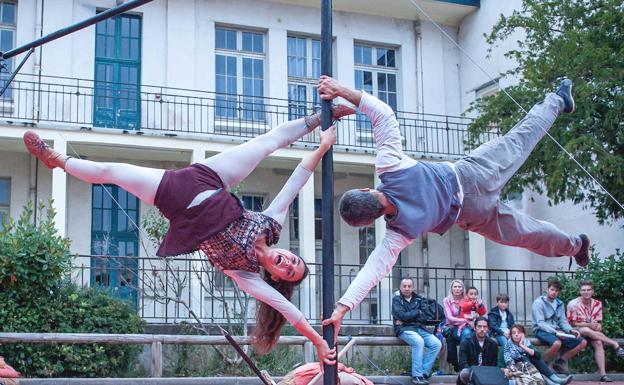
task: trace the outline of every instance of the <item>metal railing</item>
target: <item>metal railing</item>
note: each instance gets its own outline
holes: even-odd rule
[[[83,79],[45,76],[40,79],[20,74],[0,100],[0,118],[9,122],[23,121],[35,123],[44,122],[61,123],[80,128],[104,127],[145,133],[153,131],[171,135],[198,134],[207,137],[217,138],[221,137],[252,138],[285,121],[302,117],[314,110],[315,106],[309,103],[264,97],[226,94],[196,90],[157,86],[110,83]],[[404,139],[404,150],[411,155],[444,158],[460,157],[467,154],[468,126],[473,120],[463,117],[397,111],[397,116]],[[369,122],[366,117],[358,115],[343,119],[338,125],[338,145],[347,150],[373,150],[375,147]],[[309,135],[300,140],[302,144],[319,142],[317,137]],[[493,131],[481,139],[486,140],[499,134]]]
[[[85,256],[77,259],[72,271],[72,279],[79,285],[104,287],[115,295],[127,299],[136,306],[139,315],[149,323],[162,324],[199,320],[206,323],[240,322],[242,316],[253,323],[255,312],[255,301],[236,288],[232,281],[210,265],[204,257],[162,259],[153,258]],[[415,289],[420,295],[435,299],[441,304],[453,279],[460,279],[468,286],[476,286],[487,307],[494,307],[498,293],[507,293],[510,298],[510,309],[519,322],[530,323],[532,302],[543,293],[546,279],[562,271],[536,271],[421,267],[396,265],[389,276],[373,289],[360,305],[350,312],[343,323],[363,325],[391,324],[391,300],[399,286],[400,278],[409,276],[415,280]],[[298,288],[292,300],[311,322],[317,322],[320,316],[321,265],[309,264],[310,274]],[[360,265],[337,264],[334,284],[336,299],[341,297],[360,269]]]

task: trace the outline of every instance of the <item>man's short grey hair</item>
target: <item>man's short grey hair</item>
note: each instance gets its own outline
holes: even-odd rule
[[[341,217],[351,226],[363,226],[368,225],[383,214],[384,207],[376,196],[369,191],[362,191],[355,188],[344,193],[341,198],[339,205],[340,213]]]

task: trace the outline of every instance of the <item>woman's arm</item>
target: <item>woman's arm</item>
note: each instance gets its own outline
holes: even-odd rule
[[[325,153],[329,150],[336,140],[336,130],[334,125],[326,130],[320,132],[320,144],[318,148],[303,159],[271,204],[263,213],[268,216],[274,219],[281,224],[284,222],[290,205],[299,192],[307,182],[310,177]]]
[[[258,273],[236,270],[227,270],[223,272],[233,279],[241,289],[258,300],[267,304],[283,314],[286,319],[291,323],[296,330],[311,341],[316,347],[318,356],[320,361],[330,364],[335,364],[335,350],[328,347],[327,343],[311,326],[296,306],[262,279]]]

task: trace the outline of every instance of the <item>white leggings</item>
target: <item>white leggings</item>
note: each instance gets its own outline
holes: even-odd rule
[[[274,151],[287,146],[296,141],[316,127],[307,128],[304,119],[299,119],[280,124],[268,132],[240,145],[199,162],[215,171],[221,178],[226,187],[235,185],[245,178],[256,168],[258,164]],[[65,171],[71,175],[86,182],[98,184],[107,183],[116,184],[139,198],[143,202],[153,205],[157,190],[165,170],[138,166],[122,163],[109,163],[97,162],[73,158],[69,158],[65,166]]]

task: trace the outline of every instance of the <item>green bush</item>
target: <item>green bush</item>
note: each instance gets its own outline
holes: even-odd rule
[[[622,317],[622,309],[624,309],[624,270],[624,253],[616,249],[616,253],[601,260],[595,254],[586,269],[579,269],[571,277],[560,273],[559,277],[564,286],[559,297],[567,304],[570,300],[579,296],[579,282],[588,279],[593,281],[594,297],[602,301],[603,307],[603,332],[608,336],[614,338],[624,338],[624,317]],[[571,363],[575,370],[579,372],[596,372],[593,349],[588,345]],[[618,359],[610,347],[605,347],[607,362],[607,370],[620,372],[624,371],[624,361]]]
[[[38,206],[40,215],[36,225],[32,222],[34,207],[28,203],[17,223],[11,222],[0,233],[0,271],[2,275],[0,298],[0,330],[6,332],[77,333],[138,333],[143,331],[143,322],[125,302],[109,297],[106,292],[93,289],[80,289],[67,281],[72,256],[69,251],[69,241],[59,236],[54,227],[54,210],[42,204]],[[5,344],[0,346],[0,353],[18,370],[28,377],[106,377],[123,375],[135,362],[142,347],[123,345],[116,346],[29,344]]]

